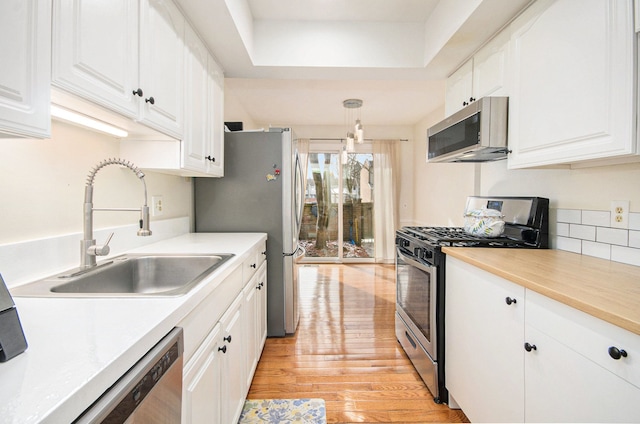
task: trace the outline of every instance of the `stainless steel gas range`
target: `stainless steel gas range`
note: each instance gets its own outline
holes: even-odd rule
[[[444,246],[510,248],[548,248],[548,219],[549,199],[535,197],[468,197],[465,214],[476,210],[491,209],[500,211],[505,222],[504,231],[501,236],[488,238],[470,235],[461,227],[404,227],[396,232],[396,316],[395,321],[396,337],[434,397],[435,403],[449,403],[444,370],[445,338],[444,306],[446,281],[445,270],[446,255],[440,250]]]

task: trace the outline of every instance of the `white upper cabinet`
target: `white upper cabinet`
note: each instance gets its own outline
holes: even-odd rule
[[[481,49],[475,55],[448,78],[446,84],[445,115],[449,116],[474,101],[486,96],[507,96],[507,83],[508,77],[507,72],[509,47],[509,31],[502,31]]]
[[[207,90],[209,77],[208,70],[208,52],[204,45],[194,31],[189,26],[185,33],[185,58],[186,72],[185,109],[189,110],[186,116],[186,124],[184,137],[182,145],[182,166],[186,169],[203,172],[207,172],[207,158],[208,133],[207,123],[209,119],[208,96]]]
[[[184,36],[185,20],[181,13],[171,0],[142,0],[141,4],[140,37],[141,50],[140,59],[140,85],[144,91],[144,104],[142,104],[142,121],[150,126],[179,138],[183,136],[184,78]]]
[[[111,0],[107,2],[101,2],[77,0],[60,0],[54,2],[53,19],[53,84],[70,92],[132,118],[137,118],[139,113],[139,98],[135,93],[141,90],[138,69],[139,44],[138,39],[138,0]]]
[[[448,78],[446,82],[445,103],[445,116],[449,116],[469,104],[469,102],[473,100],[473,59],[470,59]]]
[[[208,149],[208,155],[206,158],[208,161],[208,174],[220,177],[224,176],[224,75],[222,70],[214,60],[210,58],[208,67],[209,77],[209,106],[208,127],[210,143]]]
[[[182,168],[211,176],[223,176],[224,167],[223,146],[223,90],[224,78],[221,70],[210,55],[203,43],[194,31],[187,26],[185,37],[185,61],[186,67],[185,110],[189,111],[185,120],[185,134],[182,145]]]
[[[538,0],[511,25],[510,58],[511,85],[510,94],[508,145],[512,151],[508,159],[508,168],[519,168],[574,163],[637,154],[637,145],[634,130],[634,42],[633,5],[631,1],[604,0]]]
[[[50,65],[51,55],[51,2],[46,0],[1,0],[0,5],[0,78],[0,132],[14,136],[22,136],[42,138],[50,137],[50,91],[51,69]]]
[[[183,138],[184,48],[183,43],[185,20],[175,5],[169,0],[115,0],[111,1],[62,0],[55,2],[53,16],[53,85],[82,98],[140,122],[162,133],[178,139]]]

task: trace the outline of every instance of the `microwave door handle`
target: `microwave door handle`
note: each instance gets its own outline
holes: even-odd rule
[[[430,265],[426,265],[415,260],[403,254],[400,250],[401,249],[396,248],[398,256],[405,262],[422,270],[426,272],[431,273],[435,267]]]

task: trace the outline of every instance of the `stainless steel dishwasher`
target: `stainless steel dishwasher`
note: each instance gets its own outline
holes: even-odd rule
[[[145,355],[74,422],[78,424],[92,423],[163,424],[179,424],[181,420],[183,351],[183,328],[176,327],[170,332]]]

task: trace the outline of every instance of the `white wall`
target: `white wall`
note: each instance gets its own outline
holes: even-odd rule
[[[82,218],[84,191],[87,176],[94,165],[105,159],[119,157],[119,144],[116,139],[77,127],[54,121],[52,125],[52,138],[47,140],[25,139],[0,139],[0,245],[68,234],[82,231]],[[94,206],[99,207],[140,207],[143,203],[143,186],[129,169],[116,166],[108,166],[97,172],[94,184]],[[192,220],[192,184],[190,179],[148,172],[145,177],[150,205],[152,195],[163,195],[164,213],[161,220],[187,216]],[[134,224],[140,219],[136,212],[94,212],[94,225],[96,229],[114,226]],[[153,221],[160,218],[151,217],[151,228],[153,231]]]
[[[253,120],[246,111],[238,98],[232,91],[225,88],[224,99],[224,122],[243,122],[243,129],[255,129],[257,127]]]
[[[452,226],[463,226],[463,213],[467,196],[474,195],[478,189],[476,185],[477,166],[473,164],[441,163],[426,163],[427,129],[444,118],[444,105],[422,120],[414,129],[413,159],[414,169],[413,206],[413,225]]]
[[[480,179],[481,195],[520,195],[524,196],[533,195],[550,198],[551,208],[603,210],[609,211],[611,200],[630,200],[630,212],[640,212],[640,163],[573,169],[543,169],[507,170],[507,160],[483,164]]]

